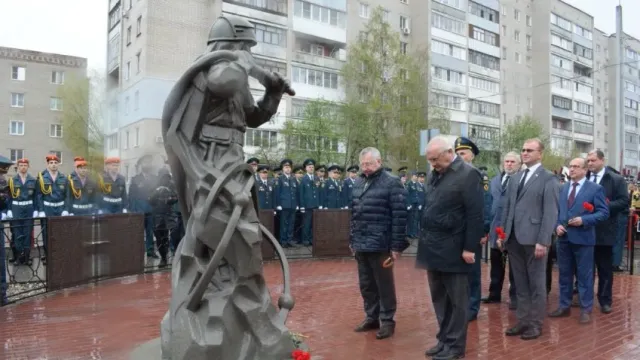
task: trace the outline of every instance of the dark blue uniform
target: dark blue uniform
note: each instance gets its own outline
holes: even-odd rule
[[[96,198],[98,191],[97,185],[88,175],[83,182],[75,171],[67,177],[69,188],[68,186],[66,206],[69,213],[78,216],[87,216],[97,213]]]
[[[129,189],[128,197],[129,203],[128,209],[133,212],[145,214],[144,222],[145,230],[145,245],[147,256],[155,256],[154,245],[154,236],[153,232],[154,228],[153,223],[152,208],[149,202],[151,196],[157,187],[157,176],[149,174],[140,173],[132,178]]]
[[[323,192],[322,198],[323,200],[323,208],[330,209],[338,209],[342,208],[343,201],[342,194],[342,187],[339,181],[330,178],[325,181],[322,188]]]
[[[16,174],[8,180],[10,193],[8,207],[12,214],[15,220],[11,221],[11,229],[14,240],[14,258],[18,257],[17,262],[26,263],[30,261],[31,236],[33,229],[33,214],[37,207],[36,178],[28,174],[23,182],[20,175]]]
[[[351,200],[353,191],[353,187],[355,183],[355,179],[352,179],[348,177],[343,181],[342,188],[342,204],[344,208],[349,208],[351,204]]]
[[[103,175],[99,175],[100,197],[98,200],[100,210],[105,214],[117,214],[125,212],[128,203],[125,177],[117,173],[115,179],[109,174],[106,171]]]
[[[44,170],[38,174],[38,186],[36,187],[37,195],[37,210],[44,213],[46,217],[55,216],[61,216],[64,210],[66,212],[66,206],[68,186],[68,179],[63,173],[59,172],[56,175],[55,180],[48,170]],[[45,255],[47,252],[47,244],[48,238],[47,225],[45,221],[44,227],[42,225],[43,244]]]
[[[275,183],[275,204],[280,214],[280,242],[283,247],[288,247],[292,245],[296,211],[298,207],[298,183],[294,175],[290,174],[289,176],[282,174],[277,179]]]
[[[262,180],[263,179],[258,179],[255,184],[258,198],[258,205],[260,210],[270,210],[274,209],[274,193],[272,181],[268,179]]]
[[[322,206],[321,197],[321,185],[320,180],[316,176],[307,173],[303,175],[300,181],[299,194],[300,203],[299,204],[301,211],[304,209],[303,219],[302,236],[301,240],[303,245],[308,246],[312,245],[313,241],[313,226],[312,222],[314,210],[319,208]],[[315,165],[315,161],[312,159],[308,159],[304,161],[303,166]]]
[[[420,186],[417,182],[411,181],[406,181],[407,199],[408,220],[407,233],[407,237],[414,239],[418,237],[418,232],[420,211],[419,207],[420,203],[419,197],[424,196],[424,191],[420,192]]]

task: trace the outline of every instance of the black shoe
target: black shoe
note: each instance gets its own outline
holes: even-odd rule
[[[388,338],[394,335],[395,329],[395,324],[383,324],[377,332],[376,335],[376,339],[380,340]]]
[[[612,312],[612,308],[611,305],[602,305],[600,309],[603,314],[608,314]]]
[[[458,353],[449,351],[447,352],[442,352],[432,357],[433,360],[450,360],[461,359],[465,357],[464,353]]]
[[[528,328],[527,326],[520,324],[518,324],[506,330],[505,333],[506,336],[518,336],[523,334]]]
[[[160,261],[158,265],[159,268],[163,268],[167,266],[167,260],[164,256]]]
[[[524,340],[532,340],[536,339],[541,336],[541,330],[537,328],[529,328],[521,335],[521,339]]]
[[[482,303],[488,304],[495,303],[500,303],[502,299],[489,296],[481,299]]]
[[[624,270],[619,266],[614,266],[612,269],[613,272],[623,272]]]
[[[153,252],[149,252],[148,254],[147,252],[147,257],[150,258],[154,259],[158,259],[160,258],[157,254]]]
[[[583,312],[580,315],[579,319],[579,323],[582,324],[587,324],[591,322],[591,317],[589,313]]]
[[[552,318],[569,317],[571,312],[569,308],[567,308],[563,309],[559,308],[554,311],[548,314],[548,316]]]
[[[435,345],[435,346],[425,351],[425,356],[432,357],[442,352],[443,352],[444,348],[445,348],[443,343],[439,342]]]
[[[373,330],[380,329],[380,324],[378,320],[365,319],[362,323],[361,323],[353,330],[356,332],[364,332]]]

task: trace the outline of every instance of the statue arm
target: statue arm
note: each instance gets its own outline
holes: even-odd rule
[[[221,98],[232,98],[236,93],[244,91],[248,88],[248,74],[247,70],[237,63],[223,60],[210,67],[207,76],[207,87],[213,96]]]

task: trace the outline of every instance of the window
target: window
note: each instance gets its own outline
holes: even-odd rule
[[[25,153],[23,149],[10,149],[10,157],[11,161],[15,163],[20,159],[24,158]]]
[[[501,8],[501,12],[503,16],[506,16],[508,11],[506,5],[502,5]]]
[[[532,17],[528,15],[526,15],[526,25],[530,27],[532,26]]]
[[[559,108],[567,110],[571,110],[572,108],[572,100],[554,95],[552,97],[552,102],[553,106]]]
[[[500,105],[482,101],[472,100],[471,103],[471,107],[470,112],[476,114],[490,117],[499,118],[500,116]]]
[[[250,7],[267,10],[277,13],[286,15],[288,13],[287,4],[287,0],[233,0],[229,2],[232,2],[247,5]]]
[[[578,25],[574,24],[574,33],[589,40],[592,40],[592,32],[586,29],[585,29]]]
[[[136,29],[136,36],[140,36],[141,35],[142,27],[142,16],[140,16],[137,18]]]
[[[287,37],[286,30],[279,28],[255,23],[256,40],[259,42],[278,46],[283,47],[287,47]]]
[[[26,69],[25,67],[17,66],[12,66],[11,77],[12,80],[21,81],[25,81],[26,77]]]
[[[434,11],[432,11],[432,21],[431,25],[436,28],[451,32],[456,34],[463,35],[465,26],[463,22],[445,16]]]
[[[629,144],[633,144],[637,145],[638,143],[638,135],[626,132],[625,133],[625,143]]]
[[[448,95],[437,93],[432,93],[432,97],[434,105],[437,106],[457,110],[464,110],[463,105],[464,99],[459,97]]]
[[[55,97],[51,97],[50,100],[50,110],[58,111],[62,111],[63,109],[63,99]]]
[[[588,104],[577,101],[575,101],[575,105],[574,110],[575,112],[587,115],[593,115],[593,106]]]
[[[633,150],[629,150],[625,149],[624,154],[625,157],[628,158],[634,159],[638,159],[638,151]]]
[[[64,71],[53,71],[52,74],[51,79],[51,83],[53,84],[57,84],[59,85],[64,84],[65,75]]]
[[[292,108],[291,117],[296,118],[304,118],[307,104],[307,102],[297,100],[292,102]]]
[[[470,62],[476,65],[494,70],[498,70],[499,72],[500,66],[500,59],[496,57],[479,52],[473,50],[469,50],[469,62]]]
[[[12,135],[19,136],[23,136],[25,131],[25,129],[24,122],[19,120],[12,120],[10,121],[9,134]]]
[[[132,33],[132,28],[130,25],[127,29],[126,36],[126,43],[128,47],[131,43]]]
[[[471,76],[469,77],[470,81],[470,86],[479,89],[484,90],[488,92],[494,93],[498,93],[499,91],[499,83],[494,81],[489,80]]]
[[[581,82],[576,82],[575,85],[575,91],[578,92],[586,94],[592,95],[593,90],[591,86],[585,84],[579,83]]]
[[[404,16],[400,16],[399,25],[400,23],[400,30],[409,29],[410,27],[410,19]]]
[[[639,89],[640,88],[636,85],[628,81],[625,81],[625,89],[628,91],[635,92],[637,93]]]
[[[50,150],[49,153],[54,155],[59,159],[59,163],[62,163],[63,161],[62,152],[60,151],[54,150]]]
[[[58,138],[62,138],[63,134],[63,130],[62,125],[58,124],[50,124],[50,132],[49,136],[51,137]]]
[[[624,101],[625,107],[628,108],[635,110],[638,110],[639,108],[639,104],[637,101],[627,98],[625,98]]]
[[[346,16],[345,12],[323,7],[300,0],[296,0],[294,3],[294,15],[303,18],[320,22],[341,28],[346,28]]]
[[[442,4],[462,10],[463,8],[463,4],[461,0],[433,0],[435,1]]]
[[[124,76],[124,80],[129,80],[131,72],[131,65],[129,60],[126,64],[125,69]]]
[[[559,27],[568,31],[572,31],[572,23],[564,18],[560,17],[553,13],[551,13],[550,16],[550,20],[551,24],[557,25]]]
[[[401,42],[400,45],[401,45],[400,48],[401,53],[406,55],[407,53],[408,43],[404,42]]]
[[[136,112],[139,108],[139,90],[136,90],[134,94],[134,110],[136,110]]]
[[[626,126],[630,126],[634,128],[638,128],[638,118],[634,116],[626,114],[625,115],[625,124]]]
[[[594,129],[593,124],[584,123],[582,122],[574,121],[574,132],[582,134],[591,135],[593,135],[594,131]]]
[[[563,78],[558,76],[552,75],[551,77],[552,87],[560,89],[569,90],[571,90],[571,80]]]
[[[507,51],[506,47],[502,47],[502,52],[501,50],[502,58],[503,60],[507,60]]]
[[[506,25],[502,25],[502,36],[506,36],[507,34],[507,27]]]
[[[477,16],[495,23],[499,23],[498,12],[494,10],[472,1],[469,1],[469,12],[472,14]]]
[[[477,27],[473,25],[469,25],[470,35],[473,39],[495,46],[499,46],[499,35],[494,33]]]
[[[633,50],[629,48],[626,48],[625,51],[625,56],[630,59],[632,60],[636,60],[639,58],[639,54]]]
[[[129,131],[126,131],[125,134],[125,140],[123,145],[123,149],[128,149],[129,147],[129,139],[130,141]]]
[[[469,127],[469,131],[470,137],[477,139],[491,140],[495,139],[498,133],[497,129],[485,126],[470,124]]]
[[[363,18],[367,18],[368,19],[370,15],[370,9],[368,4],[360,3],[359,12],[359,16]]]
[[[118,148],[118,134],[113,134],[109,136],[108,135],[107,140],[109,150],[114,150]]]
[[[278,146],[277,136],[279,134],[275,131],[247,128],[245,134],[245,146],[254,146],[262,148],[268,148],[272,149]]]
[[[572,42],[569,40],[554,34],[552,34],[551,37],[551,44],[567,50],[571,51],[572,47]]]
[[[516,30],[514,32],[514,40],[519,43],[520,41],[520,31]]]
[[[515,53],[515,59],[516,63],[520,64],[521,62],[521,58],[520,53],[516,52]]]
[[[433,77],[438,80],[449,82],[456,84],[463,85],[465,84],[465,75],[461,72],[440,67],[432,66],[431,71]]]
[[[267,60],[260,58],[255,58],[255,63],[260,66],[264,69],[269,71],[272,72],[278,73],[284,76],[288,75],[287,74],[287,67],[286,63]]]
[[[526,35],[526,44],[527,48],[531,48],[532,46],[532,39],[531,35]]]
[[[592,49],[589,49],[583,46],[576,43],[574,43],[574,48],[573,52],[577,55],[588,59],[592,59],[593,57],[593,53]]]
[[[520,11],[516,9],[514,9],[514,18],[516,21],[520,21]]]
[[[140,144],[140,130],[137,126],[135,129],[134,146],[134,147],[138,147]]]
[[[434,40],[431,40],[431,51],[436,53],[453,57],[462,60],[466,60],[466,49],[446,43]]]
[[[329,72],[310,69],[296,66],[292,66],[292,81],[294,82],[316,86],[334,89],[338,89],[338,74]]]
[[[141,52],[138,52],[136,55],[136,74],[139,74],[141,70]]]
[[[128,115],[129,113],[129,107],[130,99],[128,95],[126,98],[125,96],[125,100],[124,107],[125,107],[124,111],[125,115]]]
[[[401,0],[399,1],[403,4],[408,4],[409,2],[409,0]]]
[[[24,106],[25,101],[25,97],[24,93],[11,93],[11,107],[16,107],[23,108]]]
[[[573,70],[573,61],[551,54],[552,62],[553,65],[560,68],[568,70]]]

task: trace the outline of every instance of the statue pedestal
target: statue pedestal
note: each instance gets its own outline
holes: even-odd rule
[[[161,338],[156,338],[145,343],[139,346],[131,352],[129,359],[132,360],[166,360],[162,357],[161,344]]]

